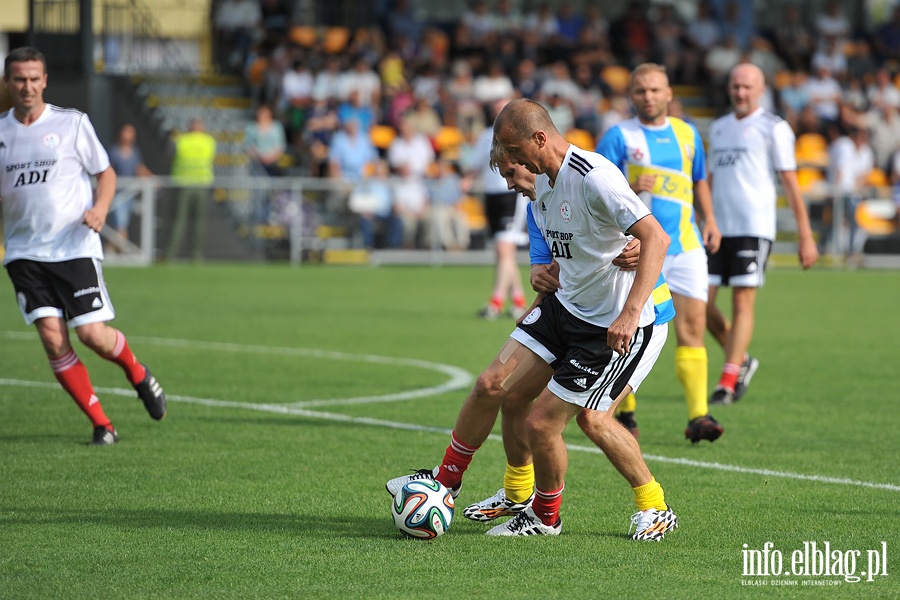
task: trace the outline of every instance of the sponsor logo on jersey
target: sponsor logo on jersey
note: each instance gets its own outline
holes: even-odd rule
[[[6,144],[1,140],[0,141],[0,149],[2,149],[6,148]]]

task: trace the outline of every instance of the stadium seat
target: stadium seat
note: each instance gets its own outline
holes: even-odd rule
[[[376,124],[371,127],[370,132],[370,138],[374,146],[380,150],[386,150],[397,135],[397,133],[395,129],[389,125],[382,125]]]
[[[440,154],[445,153],[458,153],[458,150],[465,140],[465,136],[458,127],[448,126],[442,126],[435,135],[433,142],[436,152]]]
[[[891,200],[881,199],[863,201],[857,207],[855,213],[856,221],[860,228],[870,235],[884,236],[893,234],[897,229],[896,219],[897,211],[897,205]]]
[[[324,51],[329,54],[338,54],[344,51],[347,46],[350,39],[350,30],[345,27],[329,27],[324,34],[322,42],[322,46]]]
[[[828,149],[828,143],[825,137],[818,133],[811,132],[802,134],[798,137],[795,143],[795,149],[798,165],[823,167],[827,166],[829,162]]]
[[[788,86],[791,82],[793,77],[793,72],[786,70],[779,70],[774,77],[774,88],[777,90],[781,90]]]
[[[617,94],[625,94],[628,88],[630,77],[630,71],[625,67],[617,65],[610,65],[603,68],[600,75],[601,79]]]
[[[300,46],[306,48],[311,48],[317,43],[318,35],[314,27],[310,26],[295,26],[291,28],[289,36],[291,41]]]
[[[487,220],[482,203],[478,198],[467,194],[460,202],[459,207],[465,216],[467,225],[471,231],[479,231],[487,228]]]
[[[593,135],[589,131],[582,129],[571,129],[565,133],[565,137],[566,141],[584,150],[593,151],[596,146]]]
[[[884,170],[876,167],[870,171],[863,183],[867,186],[879,188],[885,188],[890,186],[889,178]]]
[[[820,187],[825,185],[825,176],[821,169],[807,166],[797,168],[797,178],[801,193],[807,195],[816,192]]]

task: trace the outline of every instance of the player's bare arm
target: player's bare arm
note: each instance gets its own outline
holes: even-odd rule
[[[624,271],[632,271],[636,270],[640,256],[640,240],[634,238],[628,242],[619,255],[613,259],[612,264]]]
[[[531,264],[530,281],[533,290],[541,294],[551,294],[557,291],[560,287],[559,276],[560,268],[558,263],[554,260],[549,264]]]
[[[800,263],[803,269],[808,269],[815,265],[818,259],[818,250],[813,236],[806,205],[799,187],[795,171],[780,171],[779,175],[789,203],[794,215],[797,224],[798,238],[798,255]]]
[[[614,321],[608,329],[608,345],[621,356],[630,352],[630,341],[637,329],[641,312],[659,277],[670,240],[656,219],[651,215],[647,215],[632,226],[627,233],[641,241],[641,259],[636,270],[635,278],[621,314]]]
[[[656,175],[643,174],[645,175],[639,175],[636,180],[630,183],[630,187],[635,193],[648,192],[652,193],[656,179]]]
[[[721,233],[716,222],[712,205],[710,183],[706,180],[699,180],[694,183],[694,199],[695,209],[697,212],[698,220],[702,221],[702,229],[701,233],[704,246],[712,253],[716,253],[720,247],[721,239]]]
[[[94,205],[86,211],[83,219],[83,223],[98,233],[101,231],[106,221],[107,214],[115,192],[117,178],[113,167],[108,167],[107,169],[96,176],[97,182]]]

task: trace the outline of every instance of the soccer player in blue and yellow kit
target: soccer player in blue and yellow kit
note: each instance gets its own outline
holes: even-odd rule
[[[658,64],[646,63],[636,66],[631,75],[629,93],[637,116],[622,122],[608,130],[595,149],[620,168],[634,191],[644,200],[671,239],[663,269],[675,305],[676,315],[674,320],[677,340],[675,355],[676,374],[683,387],[689,416],[685,437],[695,443],[704,439],[714,442],[722,433],[724,428],[708,413],[708,358],[704,343],[708,289],[706,247],[713,253],[717,251],[721,238],[713,213],[709,186],[706,180],[705,150],[699,134],[694,126],[680,119],[668,116],[668,105],[673,96],[665,68]],[[633,395],[622,402],[617,418],[637,436],[637,428],[634,416],[636,402]],[[702,220],[702,232],[695,217],[695,206],[699,209]]]

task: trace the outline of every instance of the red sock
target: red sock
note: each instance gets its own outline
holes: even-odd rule
[[[491,296],[490,305],[498,310],[502,310],[505,302],[503,297],[494,295],[496,296]]]
[[[461,482],[463,474],[468,467],[475,453],[479,447],[472,447],[465,444],[458,440],[454,432],[451,433],[451,444],[448,446],[436,479],[446,487],[450,489],[458,486]]]
[[[125,372],[128,379],[133,385],[144,380],[146,374],[146,370],[135,358],[130,349],[123,333],[119,330],[115,330],[117,335],[115,347],[109,355],[101,355],[102,357],[119,365]]]
[[[735,387],[740,369],[740,365],[731,363],[724,363],[722,373],[719,381],[718,386],[725,388],[732,392],[734,392]]]
[[[94,427],[103,426],[112,429],[110,421],[105,414],[92,386],[87,370],[74,351],[70,350],[67,354],[57,359],[50,360],[50,364],[58,381],[74,400],[91,421]]]
[[[513,303],[515,307],[520,308],[524,308],[526,305],[526,300],[524,295],[517,295],[513,297]]]
[[[535,513],[541,520],[544,525],[553,526],[559,521],[559,515],[562,499],[562,493],[565,487],[563,483],[563,486],[557,490],[548,492],[535,488],[535,496],[532,507]]]

